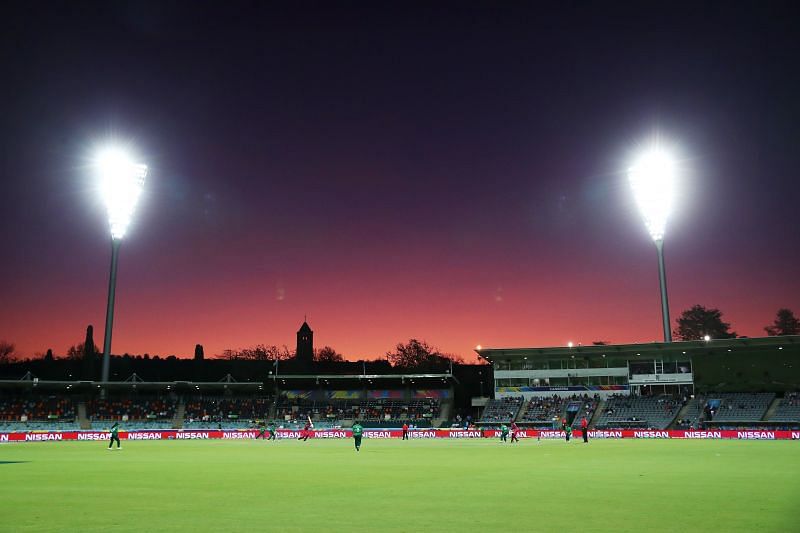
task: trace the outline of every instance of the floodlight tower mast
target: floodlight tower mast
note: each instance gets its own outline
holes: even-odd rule
[[[672,342],[670,326],[669,309],[663,247],[664,233],[667,219],[674,199],[676,171],[674,162],[668,153],[656,144],[655,144],[640,155],[629,170],[628,175],[637,203],[645,221],[646,226],[656,246],[658,257],[662,317],[664,336],[664,342]]]
[[[147,165],[133,163],[128,154],[116,148],[111,148],[102,152],[97,159],[96,163],[101,192],[107,208],[112,240],[112,249],[104,340],[101,380],[105,384],[109,381],[111,344],[113,325],[117,269],[120,246],[141,193],[147,173]]]

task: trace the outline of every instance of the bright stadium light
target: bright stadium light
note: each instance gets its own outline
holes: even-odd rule
[[[113,322],[117,267],[120,245],[130,223],[141,193],[147,173],[147,165],[134,162],[127,152],[117,147],[110,147],[98,152],[94,162],[94,167],[97,177],[99,190],[106,206],[112,240],[112,250],[104,341],[101,381],[105,383],[109,381],[111,343]]]
[[[674,201],[676,177],[676,166],[674,160],[667,151],[655,145],[641,153],[629,170],[628,175],[636,201],[643,216],[647,228],[654,241],[663,240],[666,223]]]
[[[99,180],[100,191],[107,209],[112,239],[122,239],[131,221],[133,213],[141,193],[147,173],[147,165],[134,163],[126,152],[117,148],[110,148],[103,151],[98,155],[96,164]]]
[[[658,255],[663,327],[664,331],[664,342],[671,342],[671,335],[663,247],[663,241],[667,220],[674,202],[676,186],[677,168],[675,161],[666,149],[655,143],[639,154],[628,171],[628,177],[638,206],[643,216],[647,229],[656,245]]]

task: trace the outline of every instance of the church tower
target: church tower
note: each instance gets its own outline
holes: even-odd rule
[[[297,333],[296,360],[311,363],[313,360],[313,332],[305,320]]]

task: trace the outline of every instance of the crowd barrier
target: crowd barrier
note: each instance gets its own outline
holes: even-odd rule
[[[589,439],[727,439],[750,440],[800,440],[800,431],[778,430],[622,430],[610,429],[606,430],[589,430]],[[119,431],[120,440],[180,440],[203,439],[255,439],[260,432],[254,430],[157,430]],[[109,433],[102,431],[47,431],[45,432],[12,432],[0,433],[0,442],[45,441],[88,441],[109,440]],[[409,431],[409,439],[466,438],[500,438],[500,430],[419,429]],[[565,432],[558,430],[522,430],[517,434],[521,438],[565,439]],[[308,437],[313,438],[349,438],[353,436],[350,429],[327,429],[310,431]],[[364,438],[383,439],[401,438],[403,431],[393,429],[365,429],[363,434]],[[304,436],[304,431],[279,429],[276,437],[280,439],[297,439]],[[573,438],[578,439],[582,438],[581,430],[573,431]]]

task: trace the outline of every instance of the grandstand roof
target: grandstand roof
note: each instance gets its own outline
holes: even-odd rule
[[[478,356],[491,363],[499,359],[508,360],[531,358],[566,358],[578,355],[582,357],[599,358],[612,355],[621,356],[653,357],[681,352],[691,356],[741,350],[796,349],[800,348],[800,336],[774,336],[772,337],[717,339],[707,341],[685,341],[668,343],[660,342],[646,343],[575,346],[512,348],[481,348],[475,350]]]
[[[174,390],[179,392],[183,390],[222,390],[227,389],[243,391],[248,390],[256,391],[263,388],[263,382],[232,382],[228,381],[208,382],[175,381],[171,382],[125,381],[104,382],[96,381],[40,380],[33,378],[32,379],[0,380],[0,389],[19,389],[38,388],[44,390],[59,390],[68,389],[74,392],[104,387],[110,390],[133,390],[138,389],[143,391]]]

